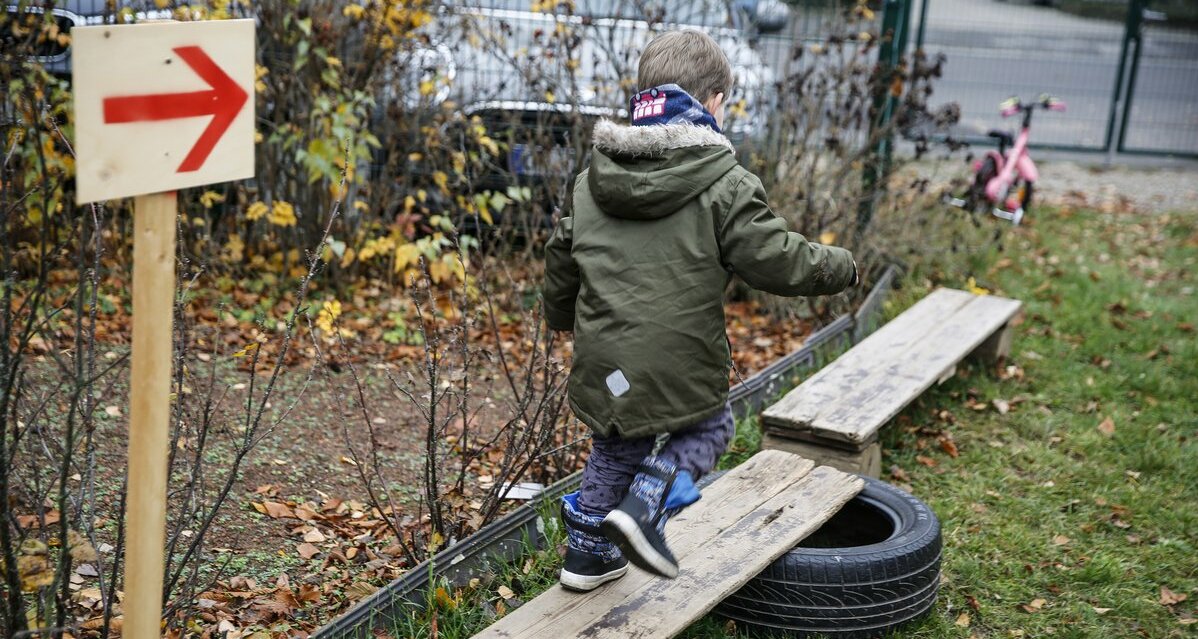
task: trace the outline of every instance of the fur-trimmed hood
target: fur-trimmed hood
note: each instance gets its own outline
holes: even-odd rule
[[[708,146],[722,146],[734,153],[733,146],[726,136],[707,127],[688,123],[682,123],[646,126],[632,126],[620,124],[606,119],[600,119],[593,128],[594,147],[610,155],[618,155],[630,157],[648,157],[659,156],[669,150],[691,147]]]
[[[601,119],[593,131],[594,151],[587,177],[588,185],[595,202],[605,213],[619,218],[647,220],[669,216],[712,187],[737,164],[727,137],[709,128],[690,124],[670,124],[632,127]]]

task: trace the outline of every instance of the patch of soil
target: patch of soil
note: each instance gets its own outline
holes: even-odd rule
[[[361,475],[364,471],[390,490],[392,505],[411,526],[420,527],[426,434],[424,418],[410,399],[396,389],[377,357],[366,356],[374,361],[336,361],[326,368],[313,368],[313,361],[300,357],[285,368],[263,413],[264,424],[273,424],[260,432],[204,542],[205,564],[226,566],[216,585],[203,595],[230,609],[235,627],[246,628],[271,618],[257,613],[266,591],[252,597],[229,593],[255,592],[272,583],[269,593],[287,592],[308,610],[293,628],[309,630],[326,622],[357,600],[400,575],[409,565],[379,513],[373,510]],[[209,443],[203,456],[204,491],[210,501],[226,481],[245,431],[248,398],[254,395],[250,413],[257,411],[269,375],[261,371],[253,378],[244,356],[211,358],[197,353],[192,356],[180,420],[193,438],[195,425],[204,418],[205,397],[221,398],[211,409]],[[728,330],[736,364],[732,384],[801,346],[813,326],[806,322],[777,322],[753,302],[736,302],[727,306]],[[96,491],[111,506],[116,503],[125,470],[128,392],[126,368],[101,403],[102,416],[96,434]],[[475,441],[493,434],[510,414],[511,391],[496,361],[481,362],[472,382],[481,408],[473,426]],[[479,497],[486,466],[468,469],[466,489],[458,500],[468,509]],[[189,502],[178,487],[186,484],[186,477],[174,477],[168,506],[172,515]],[[411,365],[421,349],[411,348],[408,359],[389,363],[391,377],[406,381],[401,365]],[[449,453],[440,474],[457,477],[457,458]],[[176,455],[194,455],[194,440],[184,440]],[[380,475],[353,460],[367,461],[376,454]],[[115,544],[115,525],[102,528],[105,543]],[[116,345],[104,360],[115,361],[126,347]],[[564,360],[571,354],[568,340],[558,346]],[[512,354],[512,342],[488,345]],[[182,549],[197,531],[186,531],[180,540]],[[359,352],[386,350],[376,344]],[[361,401],[353,373],[361,379]],[[575,437],[585,436],[585,428],[576,427]],[[83,587],[92,587],[94,578],[84,578]],[[244,337],[225,339],[233,345]],[[448,448],[460,441],[440,442]]]

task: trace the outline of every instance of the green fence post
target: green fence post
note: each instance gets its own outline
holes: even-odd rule
[[[909,19],[909,0],[886,0],[883,6],[883,16],[880,32],[877,69],[878,82],[873,88],[873,99],[869,137],[873,138],[877,131],[889,125],[894,99],[889,93],[895,65],[901,55],[899,40],[907,30],[899,26],[904,15]],[[878,192],[886,174],[891,144],[888,134],[877,141],[871,158],[867,159],[863,172],[863,197],[859,205],[857,220],[857,233],[864,231],[870,223],[878,200]]]
[[[1143,48],[1143,22],[1144,12],[1148,4],[1148,0],[1132,0],[1131,4],[1135,9],[1129,17],[1128,29],[1132,30],[1135,46],[1131,61],[1131,66],[1128,76],[1127,87],[1123,104],[1118,136],[1115,143],[1117,152],[1123,153],[1136,85],[1140,60]]]
[[[916,50],[923,50],[928,6],[930,0],[921,0],[921,6],[919,20],[919,24],[916,36]]]
[[[1117,149],[1121,150],[1124,134],[1122,128],[1126,126],[1126,115],[1129,110],[1130,98],[1134,90],[1134,70],[1130,79],[1126,77],[1128,53],[1134,39],[1136,50],[1134,68],[1138,67],[1141,24],[1146,0],[1129,0],[1125,23],[1125,28],[1116,75],[1114,88],[1109,111],[1107,131],[1105,136],[1104,149],[1108,154],[1108,160]],[[1116,121],[1120,122],[1121,130],[1116,134]],[[1122,118],[1120,112],[1122,102]],[[1125,92],[1127,97],[1124,101]]]

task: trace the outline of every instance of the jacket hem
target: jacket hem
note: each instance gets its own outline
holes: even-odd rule
[[[666,434],[681,431],[695,424],[719,414],[727,406],[729,391],[719,393],[719,400],[712,405],[686,415],[651,422],[613,425],[609,423],[603,423],[579,408],[573,398],[569,398],[569,404],[576,417],[596,433],[603,437],[619,436],[628,439]]]

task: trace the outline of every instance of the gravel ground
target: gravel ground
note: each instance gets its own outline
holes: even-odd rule
[[[1136,210],[1149,213],[1198,212],[1198,164],[1186,167],[1154,168],[1115,167],[1111,168],[1092,167],[1073,162],[1047,162],[1040,166],[1040,179],[1035,186],[1042,202],[1055,203],[1069,202],[1103,208],[1128,204]]]
[[[1050,159],[1037,161],[1040,177],[1036,185],[1036,202],[1056,205],[1084,206],[1104,210],[1117,209],[1134,210],[1146,213],[1198,212],[1198,162],[1175,162],[1166,166],[1142,166],[1118,165],[1108,168],[1102,166],[1098,160]],[[920,161],[906,167],[922,177],[930,179],[933,186],[946,183],[953,179],[967,176],[968,171],[961,160]]]

